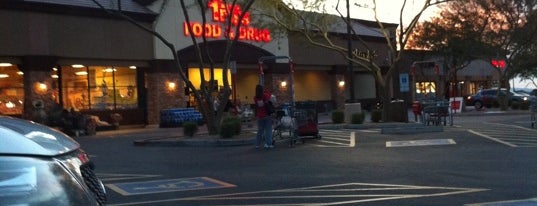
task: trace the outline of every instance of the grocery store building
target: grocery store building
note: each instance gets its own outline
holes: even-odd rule
[[[169,49],[155,37],[126,21],[109,15],[91,1],[81,0],[62,1],[36,0],[2,1],[0,5],[0,20],[3,26],[0,30],[3,48],[0,52],[0,113],[32,119],[42,110],[49,113],[56,108],[78,111],[99,117],[102,121],[112,121],[110,115],[117,113],[122,116],[121,125],[146,125],[159,123],[159,111],[165,109],[197,106],[181,79]],[[231,60],[236,63],[236,71],[229,75],[233,91],[232,101],[249,105],[259,80],[259,57],[282,56],[292,58],[294,80],[291,86],[289,80],[290,70],[288,59],[264,61],[265,87],[278,96],[279,102],[291,101],[289,87],[294,86],[294,101],[316,101],[318,111],[323,112],[342,107],[348,101],[358,101],[366,105],[376,101],[377,95],[374,78],[366,70],[355,65],[352,74],[355,100],[350,100],[348,62],[337,52],[311,45],[301,36],[277,36],[267,29],[248,25],[252,32],[240,40],[233,48]],[[153,28],[173,44],[189,79],[195,84],[201,84],[191,37],[199,38],[197,31],[187,32],[185,24],[193,24],[197,28],[202,26],[199,19],[185,20],[178,0],[162,5],[163,1],[139,0],[123,0],[120,7],[123,12],[148,28]],[[375,54],[379,64],[386,68],[388,51],[383,37],[373,22],[353,20],[353,26],[369,47],[357,46],[353,50],[365,54]],[[218,10],[211,7],[207,11],[208,25],[215,29],[208,43],[211,49],[209,55],[216,62],[222,62],[226,42],[217,34],[223,23],[213,16]],[[332,41],[341,45],[347,45],[346,28],[343,24],[341,31],[335,29]],[[99,1],[107,9],[117,9],[117,1]],[[352,45],[360,45],[355,37]],[[223,69],[216,69],[217,76]],[[252,13],[249,18],[258,18]],[[218,85],[222,85],[222,80],[217,80]]]

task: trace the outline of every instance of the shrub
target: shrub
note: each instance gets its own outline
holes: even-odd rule
[[[192,137],[198,130],[198,124],[196,122],[192,122],[188,121],[190,122],[185,122],[182,124],[183,128],[183,134],[186,136]]]
[[[373,111],[372,109],[371,116],[371,121],[376,123],[380,122],[380,121],[382,117],[382,110],[378,109],[374,109]]]
[[[336,110],[332,112],[332,117],[331,115],[332,122],[336,124],[340,124],[344,122],[344,112],[341,110]]]
[[[354,124],[363,124],[365,119],[365,115],[362,111],[361,113],[356,113],[352,114],[351,119],[351,123]]]
[[[241,119],[235,116],[231,116],[229,117],[225,117],[222,122],[220,128],[220,136],[223,138],[230,138],[234,135],[239,135],[241,132]]]

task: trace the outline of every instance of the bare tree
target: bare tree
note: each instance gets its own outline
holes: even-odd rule
[[[535,23],[535,2],[523,0],[457,0],[449,3],[444,7],[440,17],[421,23],[414,32],[411,42],[408,46],[428,49],[442,53],[447,64],[456,71],[463,68],[470,61],[477,59],[488,60],[499,75],[498,88],[504,87],[509,88],[508,80],[524,69],[523,59],[532,60],[528,57],[536,53],[532,42],[536,42],[537,27]],[[507,109],[507,98],[502,97],[500,103],[502,109]],[[528,60],[524,63],[536,65]]]
[[[384,106],[383,118],[384,122],[388,119],[387,115],[391,99],[389,85],[394,75],[398,70],[398,63],[400,62],[405,51],[398,48],[405,48],[410,34],[411,34],[423,13],[430,7],[449,1],[450,0],[424,0],[422,5],[409,22],[405,22],[404,18],[405,12],[408,12],[409,1],[403,0],[399,15],[399,30],[391,24],[384,23],[378,18],[377,1],[373,0],[372,10],[374,14],[374,18],[378,26],[378,31],[384,38],[389,51],[388,63],[389,67],[385,73],[373,55],[365,55],[355,52],[349,52],[347,45],[339,45],[332,40],[337,38],[334,32],[335,26],[341,27],[340,22],[353,28],[353,22],[349,21],[339,7],[335,7],[338,15],[334,15],[326,13],[326,5],[328,4],[326,0],[304,0],[300,6],[291,4],[287,4],[279,0],[267,0],[263,2],[264,14],[268,17],[284,32],[288,34],[296,34],[304,36],[311,44],[339,52],[342,55],[349,61],[364,68],[374,76],[377,85],[379,97]],[[357,38],[364,47],[368,48],[367,43],[357,34],[358,32],[352,29],[353,38]],[[341,2],[338,0],[337,5]]]
[[[179,71],[180,79],[184,81],[188,89],[192,92],[207,125],[208,130],[210,134],[217,134],[228,101],[231,94],[231,88],[227,77],[232,47],[238,41],[239,35],[225,35],[226,45],[223,62],[219,65],[216,64],[209,54],[208,40],[202,35],[202,45],[205,47],[201,49],[198,41],[193,35],[191,39],[197,55],[196,56],[201,80],[206,79],[203,69],[208,67],[210,71],[209,84],[204,84],[202,81],[197,90],[195,86],[187,77],[185,70],[181,65],[174,45],[153,29],[146,27],[124,13],[121,9],[121,0],[118,0],[118,6],[114,9],[107,9],[96,0],[91,0],[97,5],[111,15],[115,16],[130,22],[141,29],[141,31],[150,33],[168,47],[173,56],[173,60],[175,65]],[[240,7],[242,12],[239,15],[227,13],[225,24],[225,31],[233,31],[237,34],[242,25],[243,19],[246,13],[256,0],[236,0],[228,1],[222,0],[225,6],[227,11],[234,11]],[[208,1],[201,0],[191,1],[180,0],[181,6],[181,10],[176,11],[183,14],[188,23],[192,14],[197,12],[193,12],[193,8],[197,8],[201,17],[203,26],[207,22],[206,17],[206,13]],[[215,78],[214,71],[217,66],[221,66],[223,70],[221,78],[223,81],[223,86],[215,97],[212,90],[217,86],[214,82]],[[215,113],[214,108],[216,102],[223,102],[218,107]],[[166,7],[168,1],[164,1],[162,8]],[[202,27],[202,33],[206,33],[206,27]],[[187,28],[192,31],[192,24]],[[112,3],[116,0],[110,0]],[[204,59],[203,56],[209,57]]]

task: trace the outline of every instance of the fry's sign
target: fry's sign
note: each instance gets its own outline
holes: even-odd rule
[[[223,28],[230,14],[231,16],[231,25],[235,27],[239,25],[239,18],[244,13],[240,26],[238,36],[238,40],[261,42],[271,42],[271,37],[269,29],[263,29],[252,27],[250,27],[250,12],[243,12],[239,5],[232,6],[231,4],[226,5],[222,0],[210,0],[207,7],[212,11],[212,21],[216,23],[208,23],[204,24],[197,22],[183,22],[184,35],[188,36],[192,35],[196,37],[200,37],[204,36],[207,38],[213,38],[215,39],[220,38],[224,35],[233,39],[236,35],[235,28],[231,27],[231,29]]]

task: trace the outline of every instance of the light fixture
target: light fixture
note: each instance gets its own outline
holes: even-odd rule
[[[344,87],[345,83],[346,82],[342,80],[338,82],[338,86],[340,87]]]
[[[282,88],[286,88],[287,84],[287,82],[286,81],[282,81],[280,84],[281,89]]]
[[[47,90],[47,85],[45,83],[41,82],[38,84],[40,90],[43,91]]]
[[[176,84],[173,82],[168,82],[167,84],[168,90],[171,90],[169,91],[175,90]]]
[[[0,65],[0,67],[8,67],[13,66],[11,63],[3,62],[1,62]]]
[[[89,74],[85,71],[78,71],[80,72],[75,72],[75,75],[82,76]]]
[[[0,78],[7,78],[10,76],[7,74],[0,74]]]
[[[51,78],[57,79],[60,77],[56,74],[52,74],[54,75],[51,75]]]
[[[47,86],[45,82],[35,82],[34,87],[36,92],[42,94],[46,93],[47,89]]]
[[[25,73],[21,71],[19,71],[15,72],[19,75],[23,75]]]
[[[72,64],[74,65],[70,65],[74,68],[82,68],[85,66],[81,64]]]
[[[129,66],[130,69],[137,69],[137,67],[133,65],[134,66]]]

